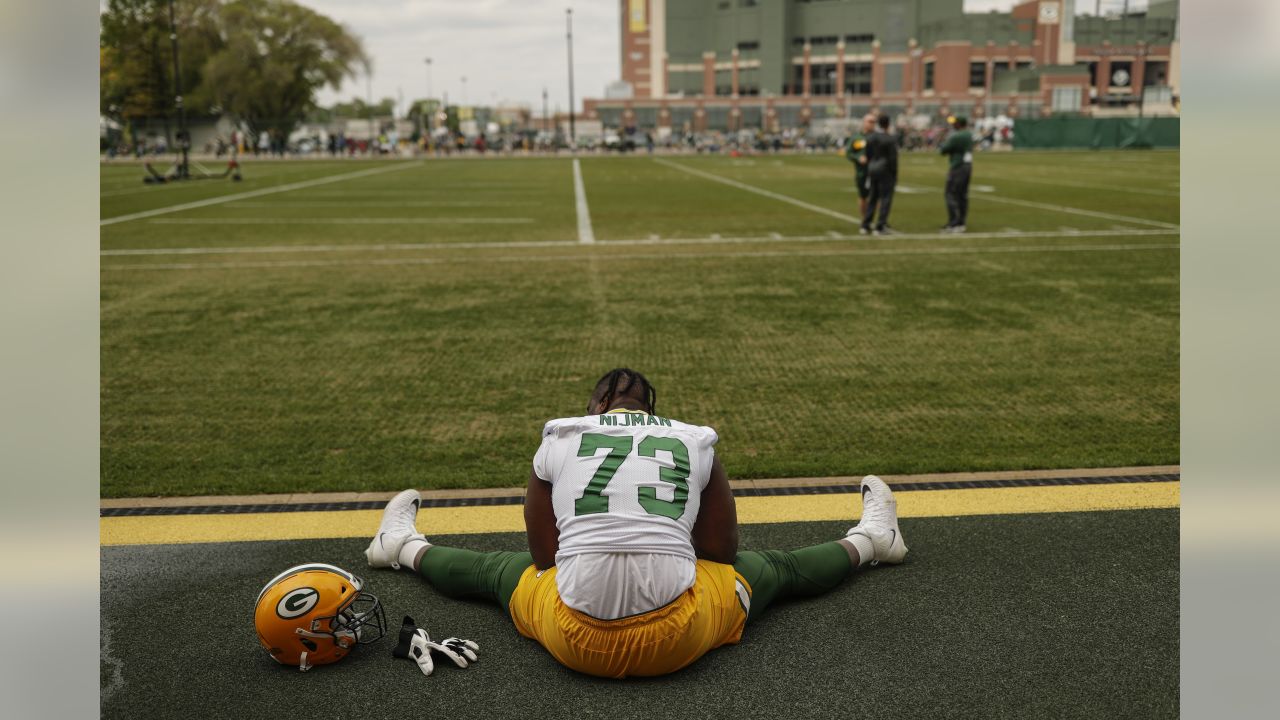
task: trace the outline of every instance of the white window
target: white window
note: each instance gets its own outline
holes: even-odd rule
[[[1080,87],[1054,87],[1052,94],[1052,112],[1076,112],[1080,111],[1082,103],[1082,93]]]

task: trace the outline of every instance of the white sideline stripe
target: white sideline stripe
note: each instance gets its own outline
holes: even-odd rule
[[[322,225],[390,225],[413,224],[525,224],[534,222],[533,218],[164,218],[148,221],[153,224],[186,225],[291,225],[301,224]]]
[[[960,248],[904,248],[862,249],[839,251],[768,251],[717,253],[686,253],[674,256],[669,253],[641,253],[606,255],[592,254],[566,255],[513,255],[490,257],[369,259],[349,262],[319,260],[311,261],[145,264],[103,265],[102,270],[165,270],[336,267],[361,265],[376,266],[407,266],[424,265],[591,261],[603,257],[613,260],[637,260],[683,258],[775,258],[858,256],[921,256],[1055,252],[1111,252],[1157,250],[1179,250],[1179,244],[1141,243],[1110,245],[1009,246]]]
[[[296,253],[470,249],[507,249],[575,246],[577,241],[560,241],[447,242],[433,243],[292,245],[234,247],[147,248],[102,250],[100,256],[139,256]],[[772,232],[769,236],[722,237],[717,234],[704,238],[667,238],[655,237],[614,240],[601,240],[596,244],[604,246],[692,245],[821,242],[885,242],[886,238],[873,236],[829,235],[786,236]],[[1035,239],[1069,237],[1134,237],[1179,235],[1178,231],[1118,228],[1106,230],[1067,232],[1057,231],[1020,231],[1015,229],[999,232],[944,235],[940,233],[914,234],[903,233],[891,236],[887,241],[904,240],[944,239],[949,241],[965,239]]]
[[[579,159],[573,158],[573,172],[575,196],[575,205],[577,218],[578,238],[580,244],[593,244],[595,239],[588,208],[584,183],[582,177]]]
[[[695,169],[667,160],[659,158],[654,158],[654,162],[687,173],[760,195],[784,202],[847,222],[858,224],[862,223],[860,219],[799,200],[795,198],[770,191],[707,172]]]
[[[100,226],[104,226],[166,214],[215,205],[246,199],[349,180],[367,176],[397,171],[422,165],[421,160],[384,167],[375,168],[298,182],[251,191],[226,195],[100,220]]]

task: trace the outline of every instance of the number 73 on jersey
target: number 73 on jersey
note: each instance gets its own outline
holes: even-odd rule
[[[658,498],[656,487],[643,485],[637,489],[639,505],[648,513],[678,520],[684,512],[688,497],[688,480],[690,473],[689,451],[686,445],[676,437],[646,436],[636,445],[635,437],[584,433],[577,457],[594,457],[602,447],[609,450],[580,497],[575,500],[575,516],[608,512],[609,500],[601,494],[634,451],[639,458],[656,458],[658,452],[670,453],[674,467],[657,466],[659,481],[675,486],[674,498],[669,501]]]

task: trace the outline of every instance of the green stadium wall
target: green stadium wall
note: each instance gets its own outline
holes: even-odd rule
[[[1018,149],[1071,148],[1111,149],[1124,148],[1178,148],[1180,140],[1180,117],[1124,118],[1064,118],[1021,119],[1016,122],[1013,145]]]

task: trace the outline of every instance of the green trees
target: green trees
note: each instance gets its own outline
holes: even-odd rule
[[[344,78],[368,70],[369,62],[358,39],[341,26],[323,15],[285,0],[236,0],[223,4],[221,11],[223,45],[204,64],[204,82],[215,102],[260,130],[269,129],[286,136],[314,105],[314,93],[326,85],[338,86]]]
[[[259,131],[269,129],[286,137],[314,106],[315,93],[326,85],[339,85],[344,78],[368,70],[369,62],[358,38],[333,20],[287,0],[179,0],[176,4],[186,108],[195,115],[229,112]],[[172,60],[169,42],[168,0],[109,0],[101,21],[100,48],[100,103],[103,114],[125,122],[168,115],[173,105]]]
[[[140,120],[168,116],[174,105],[173,65],[167,0],[108,0],[106,11],[101,16],[100,45],[100,113],[130,125]],[[185,104],[198,115],[210,113],[209,99],[201,93],[202,65],[211,52],[222,43],[217,23],[219,0],[183,0],[175,5],[182,55],[182,83],[186,91]]]

